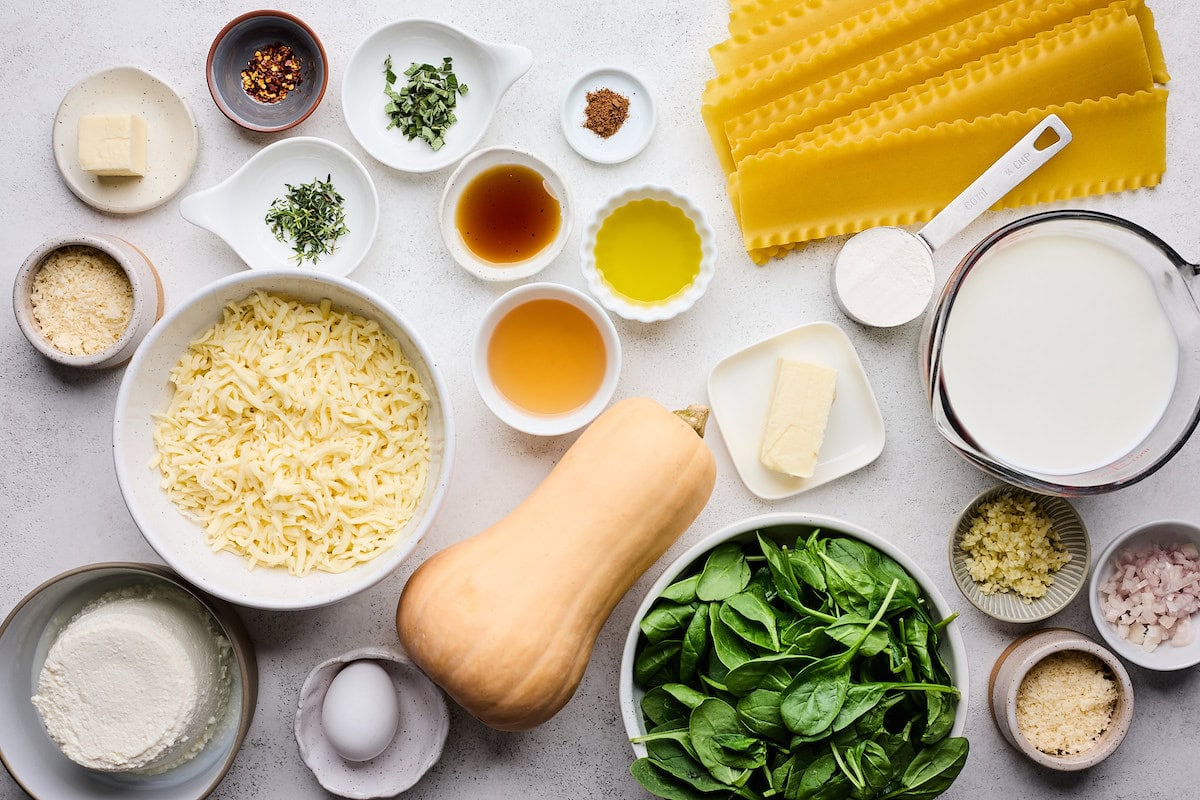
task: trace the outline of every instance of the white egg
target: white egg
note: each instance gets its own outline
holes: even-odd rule
[[[322,707],[322,727],[326,738],[334,750],[345,759],[358,762],[367,761],[380,755],[393,740],[399,724],[399,706],[397,692],[390,675],[376,662],[369,660],[359,660],[351,663],[342,668],[329,685]]]

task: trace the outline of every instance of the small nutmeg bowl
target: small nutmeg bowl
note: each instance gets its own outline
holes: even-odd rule
[[[65,366],[86,369],[105,369],[120,365],[129,360],[142,340],[161,316],[163,309],[163,292],[159,277],[151,262],[139,248],[116,235],[84,233],[54,237],[39,244],[24,261],[17,273],[13,288],[13,307],[18,326],[30,344],[49,360]],[[132,308],[124,330],[114,341],[91,352],[71,352],[57,345],[44,329],[34,308],[34,288],[40,271],[51,257],[68,248],[88,248],[112,259],[122,271],[132,293]],[[59,321],[69,326],[80,321],[80,315],[97,313],[94,307],[77,305],[76,298],[66,298],[62,307],[65,318]]]
[[[1018,638],[1003,651],[993,666],[989,681],[988,697],[993,719],[999,731],[1012,747],[1035,763],[1056,771],[1079,771],[1095,766],[1112,754],[1124,739],[1132,720],[1134,705],[1134,692],[1128,673],[1120,660],[1110,651],[1083,634],[1069,629],[1049,628],[1030,633]],[[1097,660],[1115,685],[1116,699],[1109,718],[1092,742],[1069,754],[1057,754],[1041,750],[1034,744],[1039,732],[1033,730],[1035,711],[1048,710],[1050,724],[1085,725],[1084,715],[1077,712],[1088,705],[1082,701],[1087,689],[1096,682],[1087,675],[1055,674],[1060,666],[1051,666],[1047,659],[1080,655]],[[1044,687],[1045,692],[1061,689],[1064,683],[1081,692],[1074,704],[1060,695],[1041,697],[1037,687]],[[1029,709],[1024,715],[1018,712],[1018,699],[1026,681],[1039,665],[1043,674],[1032,677],[1025,702]],[[1054,700],[1063,701],[1062,709],[1054,708]],[[1022,727],[1021,722],[1027,719],[1028,729]],[[1058,737],[1045,734],[1047,741]]]

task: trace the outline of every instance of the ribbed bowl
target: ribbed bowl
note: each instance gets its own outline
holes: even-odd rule
[[[971,501],[957,519],[950,542],[949,553],[951,571],[958,587],[966,599],[982,612],[998,620],[1013,623],[1031,623],[1046,619],[1066,607],[1079,593],[1085,584],[1090,564],[1090,542],[1085,525],[1073,506],[1063,498],[1034,494],[1011,486],[1003,485],[986,490]],[[1050,518],[1052,526],[1072,559],[1053,575],[1053,580],[1044,596],[1027,604],[1019,594],[1009,592],[985,595],[968,572],[966,562],[967,555],[959,545],[979,507],[1009,493],[1019,499],[1030,498]]]

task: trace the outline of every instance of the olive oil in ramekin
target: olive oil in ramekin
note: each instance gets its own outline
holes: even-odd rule
[[[682,209],[666,201],[647,198],[629,202],[619,207],[606,217],[597,233],[594,253],[596,268],[604,282],[616,293],[631,302],[643,305],[656,305],[667,302],[687,289],[699,275],[702,252],[700,237],[693,222]]]

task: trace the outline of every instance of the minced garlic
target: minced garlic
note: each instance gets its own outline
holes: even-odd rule
[[[128,327],[133,311],[133,289],[128,277],[114,258],[96,248],[85,246],[68,246],[54,251],[44,259],[32,281],[31,296],[33,316],[41,332],[53,347],[69,355],[89,355],[103,351],[117,342]]]
[[[965,564],[971,577],[984,595],[1013,591],[1027,603],[1045,595],[1055,573],[1072,559],[1047,515],[1033,499],[1005,494],[990,502],[982,504],[971,520],[968,531],[961,537],[960,546],[966,555]]]

